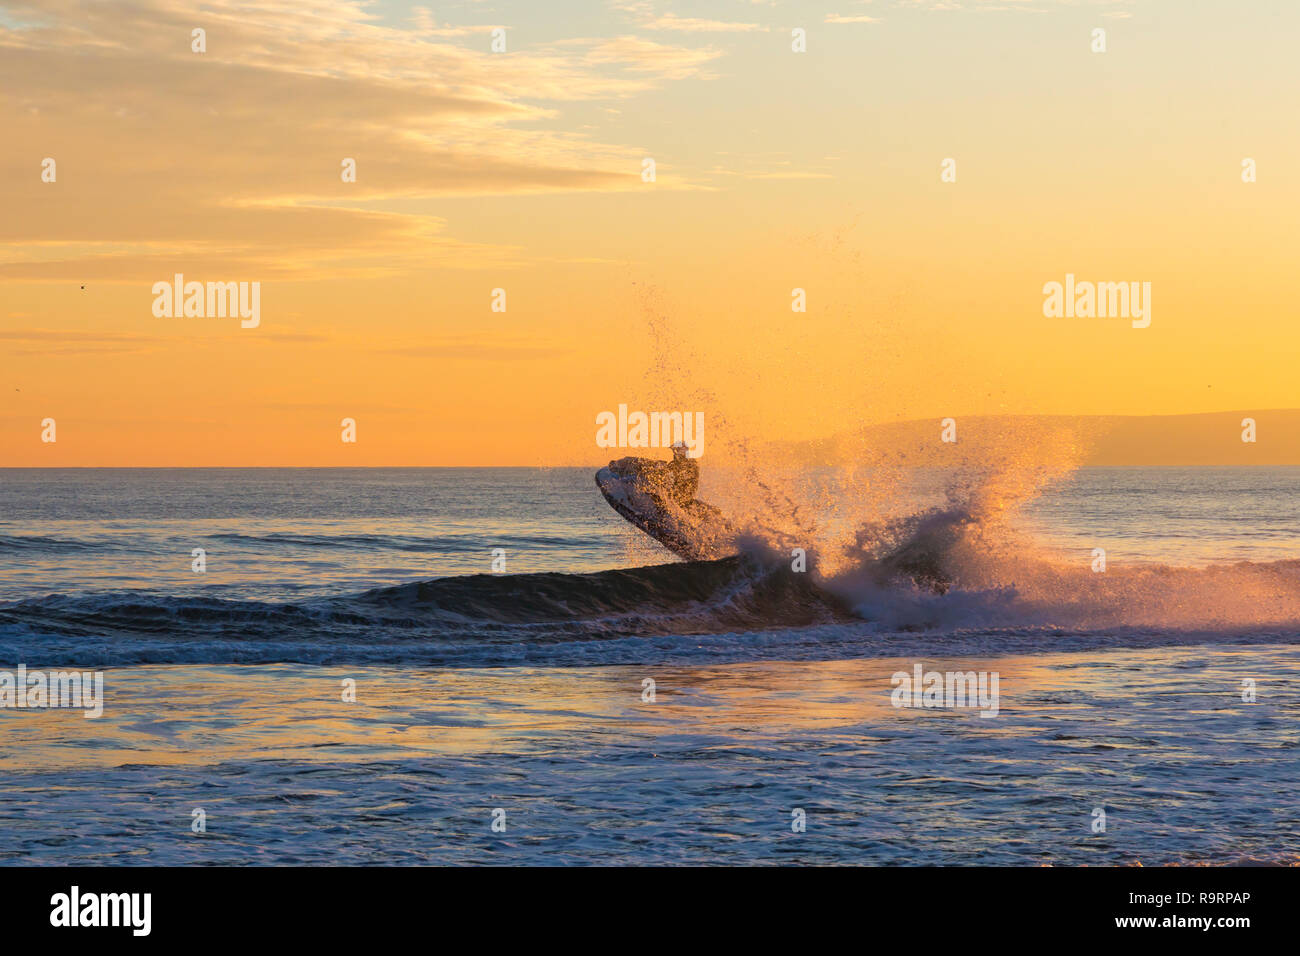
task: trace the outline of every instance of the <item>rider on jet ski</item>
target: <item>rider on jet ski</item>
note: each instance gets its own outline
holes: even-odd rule
[[[687,446],[679,439],[672,447],[673,459],[667,462],[644,458],[630,457],[610,462],[610,469],[617,474],[635,476],[644,491],[657,498],[672,502],[681,507],[686,507],[694,501],[699,481],[699,467],[687,454]]]
[[[699,481],[699,468],[695,461],[688,457],[685,443],[679,440],[672,445],[673,459],[663,466],[668,476],[667,493],[670,498],[680,505],[685,505],[695,499]]]
[[[672,459],[668,461],[637,457],[627,457],[611,462],[596,473],[596,484],[607,501],[623,518],[680,557],[691,561],[721,558],[737,553],[737,532],[717,508],[696,498],[699,479],[699,465],[689,456],[687,446],[680,441],[672,446]]]

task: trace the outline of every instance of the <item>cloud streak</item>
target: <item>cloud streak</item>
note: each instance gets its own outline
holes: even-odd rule
[[[625,36],[569,40],[501,54],[489,52],[487,24],[446,29],[421,12],[406,26],[384,25],[360,0],[264,0],[255,6],[215,0],[199,8],[174,0],[85,5],[71,0],[7,3],[0,38],[0,88],[16,92],[0,101],[0,121],[10,142],[26,145],[0,156],[5,217],[0,220],[0,276],[11,279],[139,279],[186,258],[226,273],[305,276],[341,267],[351,275],[399,270],[414,262],[477,267],[511,260],[514,251],[461,241],[446,234],[447,223],[438,217],[399,211],[401,201],[439,197],[637,189],[641,152],[565,125],[565,104],[629,98],[672,82],[704,77],[720,51]],[[57,160],[58,182],[40,183],[39,162],[47,155]],[[357,181],[345,184],[339,178],[343,158],[356,159]],[[206,53],[191,52],[191,29],[206,29]],[[357,207],[388,200],[386,212]],[[661,186],[687,185],[668,176]]]

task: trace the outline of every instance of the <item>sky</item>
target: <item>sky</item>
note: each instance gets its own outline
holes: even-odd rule
[[[551,465],[603,462],[594,417],[613,409],[704,411],[710,436],[742,444],[810,440],[877,423],[993,415],[1161,416],[1300,408],[1300,325],[1296,299],[1300,89],[1300,4],[1182,0],[755,2],[749,0],[405,3],[400,2],[0,2],[0,466]],[[1151,283],[1151,322],[1043,315],[1044,283],[1078,280]],[[260,322],[248,329],[236,318],[155,315],[155,282],[259,282]],[[356,442],[341,441],[343,418],[356,421]],[[807,311],[792,312],[792,289],[805,290]],[[1241,441],[1217,425],[1204,441]],[[356,182],[343,182],[343,160],[355,160]],[[1243,159],[1255,161],[1256,181],[1243,182]]]

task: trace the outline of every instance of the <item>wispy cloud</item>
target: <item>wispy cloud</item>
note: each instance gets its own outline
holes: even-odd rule
[[[83,332],[71,330],[36,329],[0,331],[0,340],[9,344],[5,350],[15,355],[80,354],[117,354],[147,351],[164,340],[159,337],[120,332]]]
[[[395,348],[376,350],[383,354],[424,359],[432,358],[498,362],[507,361],[527,361],[553,358],[568,353],[568,349],[526,342],[495,341],[487,342],[462,336],[451,336],[431,341]]]
[[[365,0],[210,0],[199,9],[182,0],[139,0],[126,4],[84,4],[75,0],[14,0],[5,5],[8,28],[0,34],[0,121],[7,141],[42,144],[36,158],[9,149],[0,158],[0,275],[6,278],[132,280],[167,272],[180,260],[232,275],[379,274],[417,263],[479,267],[510,260],[515,251],[458,240],[440,217],[400,212],[400,201],[445,196],[638,189],[641,151],[564,122],[564,103],[626,99],[672,82],[708,78],[707,65],[724,51],[626,36],[579,39],[489,52],[488,25],[440,25],[427,10],[416,10],[411,23],[390,25]],[[32,164],[47,154],[59,164],[56,184],[39,184]],[[356,160],[357,182],[344,184],[339,173],[344,157]],[[206,29],[206,53],[191,52],[191,29]],[[359,206],[385,201],[386,211]],[[685,185],[668,176],[660,186]]]
[[[687,32],[754,32],[768,29],[760,24],[742,22],[724,21],[686,17],[679,17],[671,13],[645,20],[642,25],[648,29]]]

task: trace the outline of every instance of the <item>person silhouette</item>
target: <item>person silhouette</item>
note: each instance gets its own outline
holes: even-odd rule
[[[694,500],[698,489],[699,477],[699,468],[695,461],[688,456],[688,449],[683,441],[679,440],[672,445],[673,459],[666,464],[668,476],[667,494],[676,503],[683,506]]]

